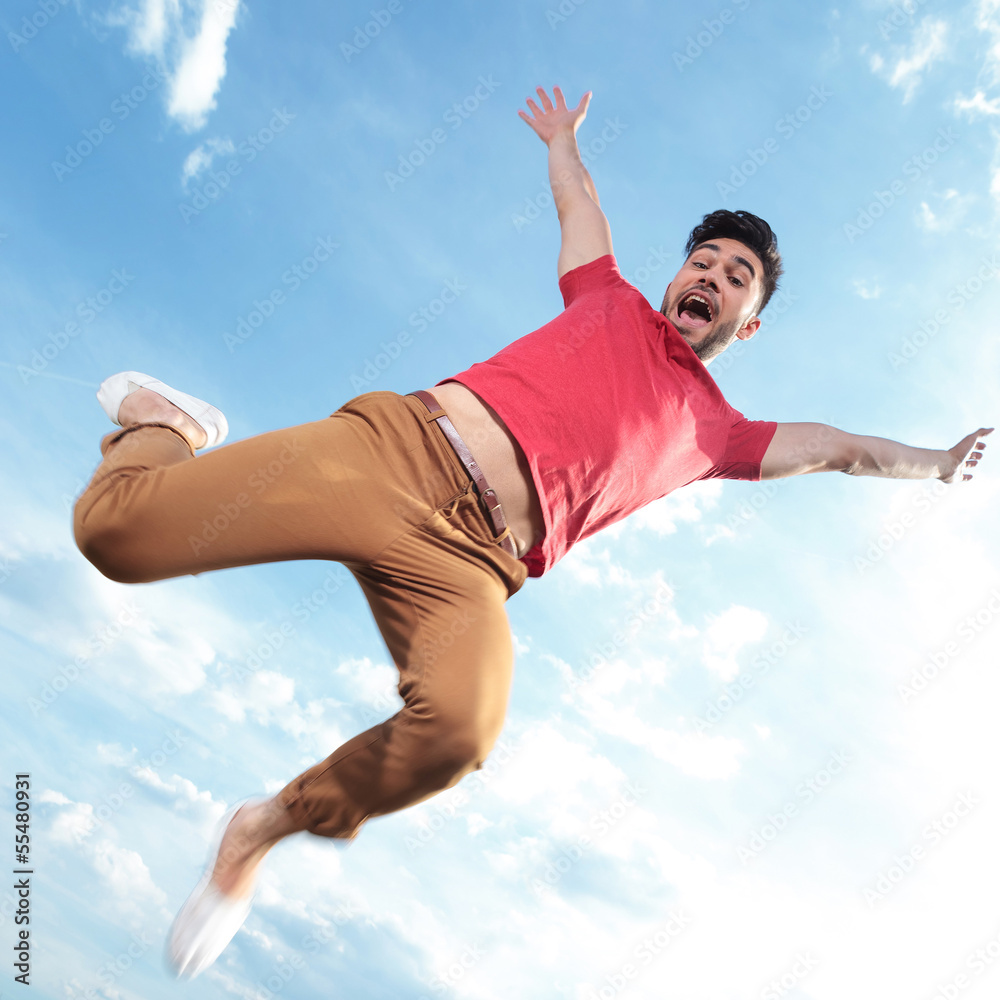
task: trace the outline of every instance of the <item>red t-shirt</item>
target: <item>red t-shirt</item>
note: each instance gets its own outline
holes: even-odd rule
[[[524,450],[539,497],[547,533],[523,558],[530,576],[542,576],[577,542],[692,481],[711,478],[759,480],[760,463],[778,425],[772,421],[750,421],[728,404],[707,369],[673,325],[621,276],[615,257],[610,253],[564,274],[559,283],[566,309],[554,320],[508,345],[491,358],[437,384],[457,380],[492,406]]]

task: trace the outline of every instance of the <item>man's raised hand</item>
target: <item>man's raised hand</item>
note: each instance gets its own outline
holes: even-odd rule
[[[571,110],[567,107],[564,96],[558,86],[553,86],[553,91],[556,101],[555,106],[542,87],[536,88],[542,103],[542,109],[530,98],[526,100],[535,117],[530,117],[522,109],[518,113],[533,129],[540,138],[548,145],[553,137],[561,131],[568,130],[574,134],[585,117],[593,91],[585,93],[577,107]]]
[[[971,472],[965,472],[965,468],[975,468],[982,457],[982,453],[986,446],[985,442],[979,439],[991,433],[994,428],[982,428],[968,435],[946,453],[950,456],[950,462],[938,478],[947,483],[960,482],[970,480],[972,476]]]

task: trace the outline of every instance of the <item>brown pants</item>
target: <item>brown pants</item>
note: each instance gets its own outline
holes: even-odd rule
[[[74,533],[80,550],[105,576],[120,582],[139,583],[236,566],[295,559],[324,559],[342,562],[359,582],[401,677],[397,688],[405,704],[398,714],[354,738],[289,783],[278,795],[302,830],[329,837],[353,838],[367,817],[388,813],[423,800],[481,766],[503,726],[513,666],[512,642],[504,602],[525,583],[527,568],[497,545],[466,470],[421,401],[389,391],[374,391],[353,398],[328,418],[226,445],[195,457],[185,437],[165,425],[145,424],[111,433],[100,444],[104,460],[75,507]]]

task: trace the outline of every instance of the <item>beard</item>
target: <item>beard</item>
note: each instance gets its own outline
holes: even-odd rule
[[[668,313],[668,318],[703,363],[707,362],[725,350],[732,341],[740,327],[738,319],[720,323],[703,339],[696,343],[692,343],[689,337],[693,335],[693,331],[688,331],[683,324],[679,324],[676,315],[676,302],[671,307],[672,316]]]

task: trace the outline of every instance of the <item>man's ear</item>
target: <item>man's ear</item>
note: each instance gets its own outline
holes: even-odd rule
[[[748,340],[752,338],[759,328],[761,324],[760,319],[755,315],[749,318],[747,322],[736,334],[737,338],[741,340]]]

